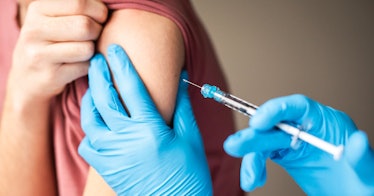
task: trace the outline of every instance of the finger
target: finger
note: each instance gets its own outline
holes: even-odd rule
[[[107,6],[106,8],[105,4],[98,0],[56,0],[52,1],[48,0],[41,0],[39,1],[35,1],[30,4],[29,10],[33,11],[37,11],[45,15],[55,17],[61,16],[80,15],[85,15],[92,18],[99,23],[102,23],[106,21],[108,13]]]
[[[177,130],[181,131],[180,135],[183,135],[183,130],[189,129],[187,128],[195,125],[196,123],[193,113],[189,98],[187,84],[182,80],[187,78],[187,73],[182,71],[181,76],[179,83],[179,86],[176,99],[176,103],[174,115],[173,126],[175,130]]]
[[[102,28],[101,24],[98,23],[92,19],[86,16],[80,15],[76,15],[74,16],[68,16],[62,17],[48,18],[44,17],[44,21],[39,25],[35,25],[31,29],[35,32],[35,36],[44,40],[54,42],[80,41],[96,40],[99,36],[101,32]]]
[[[179,86],[178,90],[176,103],[174,115],[173,124],[174,129],[178,135],[192,142],[201,142],[201,139],[198,127],[193,111],[188,93],[188,84],[182,80],[184,79],[188,79],[188,76],[186,71],[182,71],[179,83]]]
[[[47,45],[43,50],[39,56],[44,57],[46,58],[42,60],[57,64],[68,63],[73,63],[89,61],[94,54],[95,48],[94,43],[90,41],[85,41],[87,42],[63,42]]]
[[[80,156],[84,158],[87,163],[91,165],[92,162],[93,164],[94,157],[93,159],[91,155],[92,153],[92,149],[93,149],[90,144],[89,139],[86,137],[85,136],[79,145],[78,150],[78,154],[79,152]]]
[[[301,95],[292,95],[289,96],[272,99],[261,105],[253,116],[250,120],[250,126],[258,130],[268,130],[274,127],[274,126],[282,121],[290,121],[300,123],[308,111],[312,107],[311,105],[312,101],[305,96]]]
[[[370,146],[367,136],[364,132],[360,131],[357,131],[351,135],[346,145],[345,150],[345,156],[348,162],[352,167],[360,179],[364,182],[372,182],[373,185],[374,183],[372,179],[374,175],[374,154]]]
[[[84,132],[87,138],[88,141],[89,139],[90,146],[95,149],[100,149],[102,148],[101,144],[102,138],[106,138],[105,137],[110,131],[104,122],[99,113],[94,105],[90,90],[89,88],[83,97],[81,104],[81,125]]]
[[[67,84],[79,78],[87,75],[88,73],[89,62],[81,62],[77,63],[63,64],[59,69],[59,74],[62,76],[66,76],[62,78],[62,80],[63,84]]]
[[[243,190],[247,192],[253,191],[257,188],[261,187],[265,184],[266,180],[266,161],[267,157],[264,155],[260,153],[250,153],[246,155],[245,155],[242,161],[242,163],[240,173],[240,185]]]
[[[86,137],[85,136],[79,145],[78,150],[79,155],[88,163],[88,164],[96,169],[99,169],[98,172],[102,172],[100,170],[101,167],[96,167],[99,166],[100,166],[101,162],[100,159],[101,156],[99,152],[91,145],[90,140]]]
[[[266,152],[270,152],[282,149],[289,148],[290,146],[291,140],[290,136],[285,133],[276,130],[265,132],[257,131],[251,128],[248,128],[237,132],[231,135],[225,140],[224,145],[224,150],[230,155],[236,157],[242,157],[247,154],[253,152],[257,152],[261,153]]]
[[[108,126],[110,130],[115,131],[121,129],[121,123],[117,122],[123,122],[128,116],[121,102],[117,92],[115,89],[111,79],[110,72],[104,56],[99,53],[92,58],[88,76],[89,80],[89,86],[94,103],[104,121]]]
[[[108,46],[108,56],[110,67],[111,69],[120,94],[132,118],[144,118],[151,115],[153,119],[157,118],[162,119],[155,105],[142,81],[127,55],[123,49],[118,45],[113,45]]]

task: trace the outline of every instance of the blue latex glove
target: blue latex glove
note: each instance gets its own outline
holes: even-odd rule
[[[141,80],[126,54],[120,46],[112,45],[108,49],[108,57],[112,72],[119,89],[119,93],[123,99],[131,116],[125,110],[113,85],[108,67],[103,56],[99,54],[92,59],[89,71],[89,89],[83,98],[81,112],[83,129],[86,135],[79,147],[79,153],[104,179],[119,195],[212,195],[212,186],[209,171],[201,137],[193,113],[189,100],[187,89],[187,84],[181,81],[178,92],[172,128],[167,125],[158,111]]]
[[[363,144],[365,147],[358,147],[351,149],[354,144],[346,146],[346,155],[340,161],[335,161],[332,156],[302,141],[299,147],[295,150],[290,147],[291,141],[291,136],[279,130],[275,130],[274,126],[280,122],[292,122],[301,125],[305,131],[335,145],[346,144],[350,135],[358,133],[355,125],[351,119],[344,113],[318,103],[302,95],[291,95],[270,100],[261,106],[256,113],[250,120],[250,127],[240,131],[228,137],[224,144],[225,151],[229,154],[236,157],[243,157],[241,172],[241,187],[246,191],[250,191],[264,184],[266,179],[266,159],[269,158],[278,164],[286,170],[303,190],[307,195],[374,195],[373,179],[372,175],[364,177],[356,172],[362,166],[361,170],[371,169],[372,173],[373,160],[371,152],[367,142]],[[364,149],[363,156],[351,156],[358,153],[356,149]],[[371,163],[365,163],[358,161],[371,156]],[[363,139],[359,136],[358,141]],[[366,178],[372,178],[371,181]]]

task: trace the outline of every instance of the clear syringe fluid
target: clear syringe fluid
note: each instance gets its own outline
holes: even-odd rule
[[[207,84],[204,84],[202,87],[187,80],[183,79],[183,81],[201,89],[201,93],[204,98],[209,98],[213,99],[217,102],[222,104],[247,116],[250,117],[254,115],[258,107],[255,105],[241,99],[230,94],[220,90],[218,87]],[[325,141],[312,135],[293,126],[285,123],[280,123],[275,126],[285,132],[292,135],[291,147],[294,147],[298,139],[299,139],[312,145],[332,155],[335,160],[337,160],[341,157],[343,150],[343,145],[336,146]]]

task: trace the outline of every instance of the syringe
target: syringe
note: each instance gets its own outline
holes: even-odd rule
[[[183,81],[201,89],[201,94],[206,98],[211,98],[220,103],[224,105],[245,115],[250,117],[254,115],[258,107],[255,105],[243,100],[228,93],[221,91],[218,87],[207,84],[204,84],[202,87],[183,78]],[[336,146],[327,142],[308,133],[288,124],[284,123],[280,123],[275,126],[285,132],[292,135],[291,147],[295,146],[298,139],[302,140],[326,152],[331,154],[335,160],[339,160],[342,154],[344,148],[343,145]]]

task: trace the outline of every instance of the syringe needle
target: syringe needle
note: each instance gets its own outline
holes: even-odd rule
[[[189,84],[199,88],[201,89],[202,87],[185,79],[183,79],[183,81]]]

